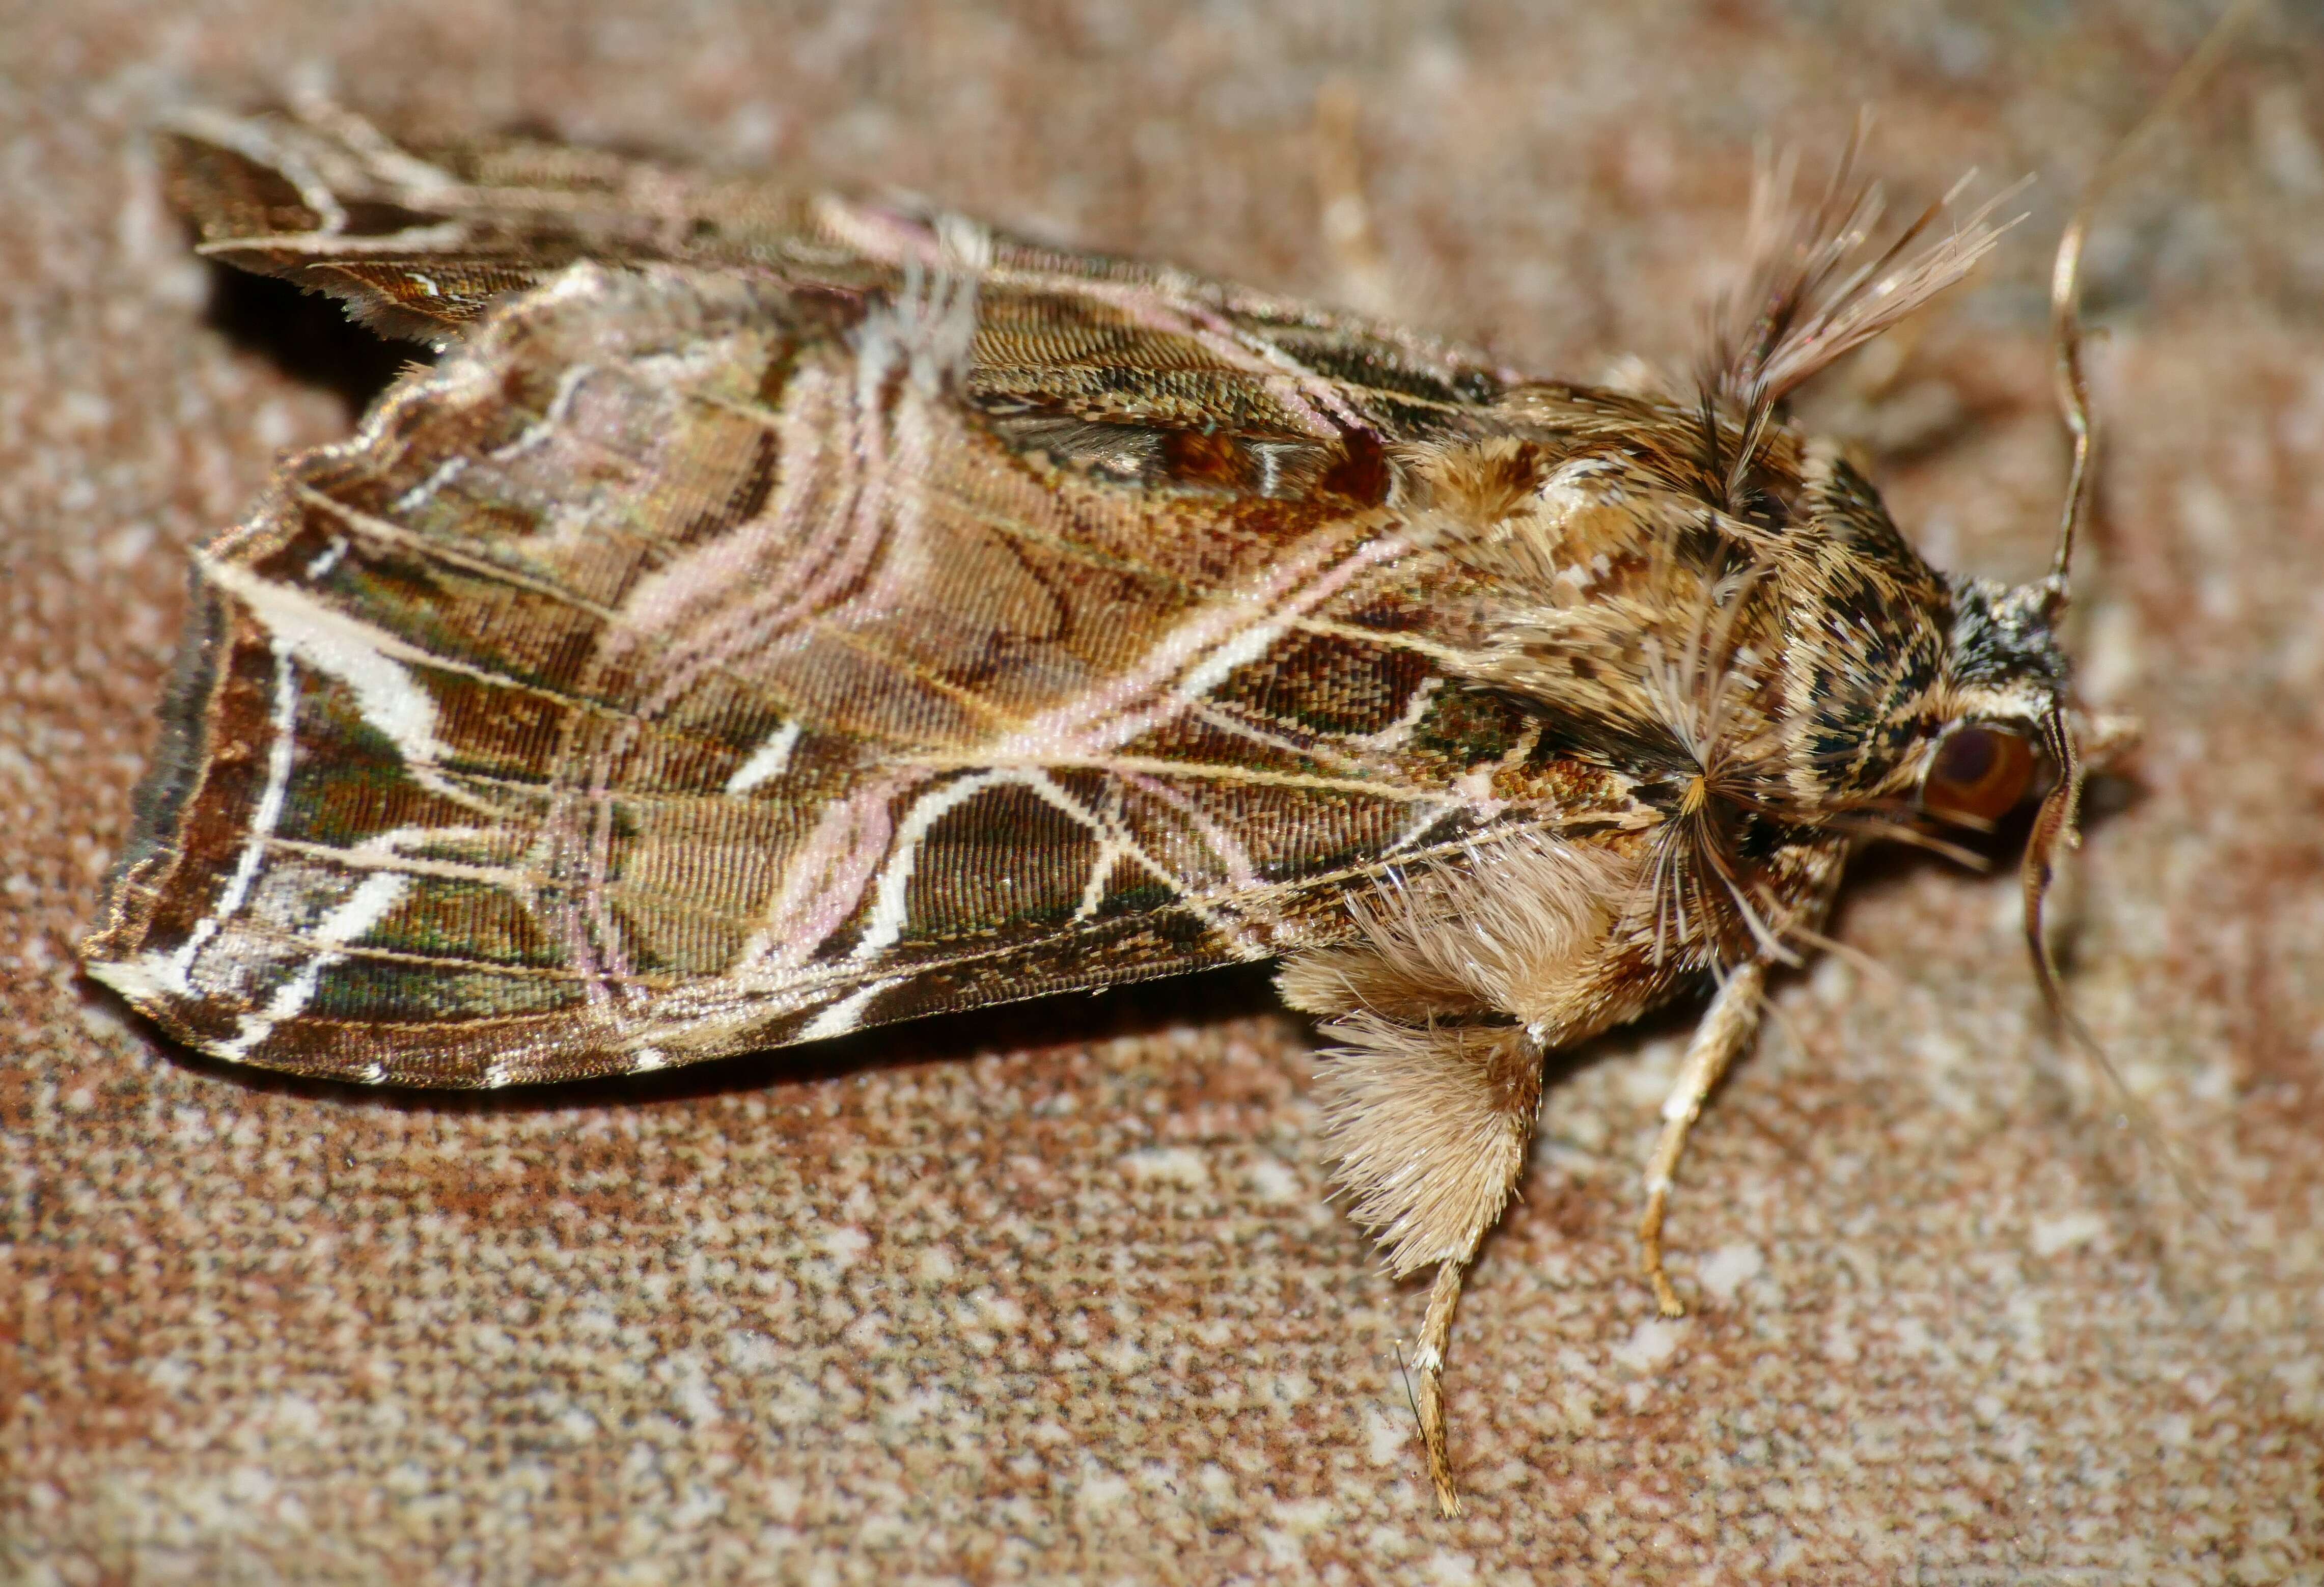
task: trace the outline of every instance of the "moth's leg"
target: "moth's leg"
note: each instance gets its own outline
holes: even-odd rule
[[[1522,1174],[1541,1094],[1542,1049],[1521,1027],[1416,1028],[1357,1016],[1329,1028],[1350,1043],[1335,1052],[1323,1086],[1330,1143],[1339,1160],[1337,1179],[1357,1197],[1354,1211],[1381,1239],[1398,1274],[1437,1267],[1415,1356],[1416,1393],[1425,1457],[1443,1515],[1461,1513],[1450,1461],[1441,1383],[1452,1324],[1463,1278],[1487,1232],[1498,1223]]]
[[[1542,1095],[1544,1052],[1628,1016],[1597,977],[1606,937],[1635,883],[1634,867],[1595,851],[1517,844],[1447,890],[1421,881],[1358,910],[1360,941],[1292,955],[1277,979],[1287,1003],[1323,1018],[1333,1046],[1317,1073],[1333,1174],[1356,1220],[1373,1231],[1397,1277],[1435,1269],[1416,1350],[1415,1398],[1431,1478],[1444,1515],[1458,1515],[1441,1383],[1453,1315],[1466,1272],[1521,1180]]]
[[[1335,1181],[1353,1200],[1352,1213],[1385,1246],[1390,1269],[1400,1277],[1434,1267],[1435,1275],[1413,1362],[1416,1400],[1429,1472],[1444,1516],[1461,1513],[1450,1461],[1441,1383],[1452,1322],[1464,1275],[1521,1178],[1541,1094],[1542,1048],[1522,1026],[1416,1026],[1359,1012],[1330,1022],[1325,1030],[1344,1044],[1328,1053],[1318,1077]],[[1324,979],[1293,979],[1311,1007],[1329,990]]]
[[[1433,1286],[1414,1359],[1414,1370],[1417,1373],[1416,1407],[1426,1460],[1443,1517],[1452,1519],[1462,1513],[1452,1476],[1441,1389],[1441,1379],[1454,1313],[1466,1272],[1473,1258],[1447,1259],[1440,1265]]]
[[[1681,1066],[1678,1078],[1660,1110],[1665,1123],[1646,1175],[1646,1204],[1638,1226],[1641,1268],[1655,1291],[1661,1314],[1669,1318],[1685,1314],[1665,1273],[1662,1232],[1667,1201],[1689,1130],[1726,1069],[1751,1041],[1759,1023],[1766,965],[1754,959],[1730,973],[1701,1020]]]

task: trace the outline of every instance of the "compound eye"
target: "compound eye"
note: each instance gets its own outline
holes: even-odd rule
[[[1940,744],[1923,786],[1923,806],[1934,811],[1989,825],[2009,813],[2025,795],[2036,762],[2033,746],[2018,734],[1989,725],[1969,724],[1955,728]]]

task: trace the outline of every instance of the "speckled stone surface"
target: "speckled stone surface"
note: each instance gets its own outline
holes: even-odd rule
[[[2047,396],[2041,285],[2064,201],[2200,28],[2181,5],[1666,4],[1625,6],[1088,4],[594,6],[14,2],[0,20],[0,1576],[24,1582],[1194,1581],[2324,1582],[2324,29],[2288,4],[2112,203],[2093,249],[2097,393],[2114,438],[2079,640],[2093,696],[2147,720],[2129,776],[2101,788],[2072,918],[2076,995],[2212,1204],[2207,1223],[2040,1033],[2008,881],[1912,857],[1870,856],[1835,929],[1885,971],[1832,958],[1782,988],[1777,1023],[1698,1131],[1669,1232],[1690,1318],[1662,1322],[1632,1272],[1636,1183],[1685,1019],[1610,1039],[1559,1072],[1529,1186],[1470,1285],[1448,1382],[1470,1515],[1434,1518],[1393,1348],[1420,1311],[1322,1196],[1305,1031],[1250,976],[1002,1011],[620,1085],[460,1100],[288,1084],[188,1059],[76,976],[71,947],[125,819],[180,611],[184,548],[240,514],[279,451],[346,430],[348,342],[220,291],[161,209],[139,125],[189,96],[245,105],[307,79],[407,126],[509,126],[833,180],[906,185],[1015,225],[1317,294],[1332,291],[1305,142],[1318,86],[1337,74],[1357,88],[1367,187],[1405,314],[1548,372],[1591,374],[1619,351],[1683,367],[1697,301],[1736,239],[1755,134],[1835,147],[1860,103],[1881,110],[1873,162],[1916,205],[1968,167],[2042,178],[1994,268],[1930,321],[1872,407],[1827,392],[1827,415],[1865,437],[1896,513],[1943,566],[2024,577],[2043,564],[2061,469]]]

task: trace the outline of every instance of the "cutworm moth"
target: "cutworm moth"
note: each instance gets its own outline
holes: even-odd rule
[[[2079,718],[2057,637],[2067,570],[2017,588],[1932,569],[1844,457],[1784,417],[1799,383],[1954,283],[1996,239],[1983,214],[1877,242],[1877,191],[1844,177],[1803,204],[1764,183],[1744,276],[1692,385],[1642,392],[1541,379],[1403,329],[1171,269],[1062,250],[909,204],[784,193],[540,143],[412,150],[337,110],[188,119],[165,140],[170,190],[209,257],[336,294],[369,325],[441,349],[380,397],[351,439],[290,459],[246,520],[197,552],[188,628],[134,830],[83,951],[88,969],[183,1042],[221,1058],[364,1083],[488,1087],[656,1069],[954,1010],[1260,959],[1324,1036],[1320,1083],[1335,1184],[1398,1274],[1435,1271],[1413,1364],[1432,1479],[1453,1506],[1439,1381],[1461,1278],[1519,1182],[1549,1053],[1675,998],[1708,996],[1646,1184],[1644,1266],[1666,1311],[1659,1223],[1689,1123],[1757,1025],[1768,972],[1813,945],[1853,844],[2000,817],[2048,770],[2025,868],[2029,930],[2080,792]]]

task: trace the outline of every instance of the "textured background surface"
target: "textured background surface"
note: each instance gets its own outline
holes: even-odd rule
[[[1984,284],[1939,313],[1874,408],[1828,396],[1830,416],[1871,438],[1892,505],[1942,566],[2023,577],[2042,567],[2061,469],[2045,395],[2040,285],[2062,202],[2200,28],[2181,5],[1801,5],[1394,6],[1080,4],[613,6],[12,4],[0,21],[0,1573],[34,1582],[337,1581],[1218,1579],[1292,1570],[1343,1581],[2324,1580],[2324,38],[2312,21],[2272,23],[2112,205],[2094,251],[2099,401],[2116,437],[2080,642],[2092,694],[2149,722],[2133,774],[2102,790],[2080,891],[2077,993],[2216,1206],[2208,1225],[2040,1038],[2006,880],[1873,857],[1837,927],[1886,972],[1831,961],[1783,989],[1780,1021],[1698,1132],[1670,1231],[1692,1317],[1665,1324],[1631,1273],[1635,1186],[1683,1020],[1604,1043],[1554,1087],[1532,1183],[1470,1285],[1448,1380],[1471,1515],[1433,1518],[1392,1348],[1419,1311],[1320,1196],[1304,1031],[1249,977],[1006,1011],[610,1088],[448,1102],[254,1079],[171,1053],[76,976],[70,949],[125,817],[180,613],[183,548],[240,513],[280,450],[345,430],[347,343],[272,299],[224,298],[161,209],[137,126],[180,97],[251,103],[305,74],[390,119],[448,131],[511,125],[827,180],[906,184],[1019,226],[1325,294],[1307,138],[1316,88],[1336,71],[1359,89],[1367,181],[1405,315],[1546,370],[1590,374],[1618,350],[1683,364],[1698,300],[1738,233],[1751,137],[1766,129],[1828,150],[1862,102],[1883,113],[1874,162],[1917,205],[1968,166],[2043,179]]]

